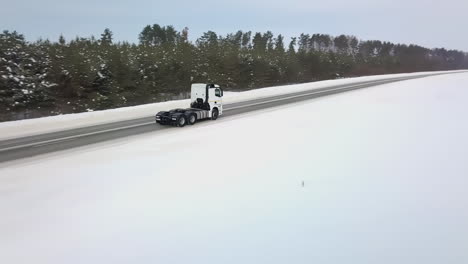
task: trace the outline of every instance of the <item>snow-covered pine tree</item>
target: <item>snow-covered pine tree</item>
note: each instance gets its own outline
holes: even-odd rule
[[[56,84],[48,81],[48,73],[50,62],[47,50],[48,42],[40,41],[31,45],[25,41],[24,36],[16,32],[3,31],[0,35],[0,104],[4,111],[13,111],[17,112],[22,110],[29,109],[43,105],[49,105],[54,100],[50,95],[49,89]]]

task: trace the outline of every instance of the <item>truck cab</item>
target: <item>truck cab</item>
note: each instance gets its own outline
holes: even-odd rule
[[[223,91],[219,85],[213,84],[208,84],[194,83],[191,87],[191,108],[195,108],[204,110],[209,111],[209,117],[211,118],[217,113],[218,116],[223,114],[223,101],[222,103]]]

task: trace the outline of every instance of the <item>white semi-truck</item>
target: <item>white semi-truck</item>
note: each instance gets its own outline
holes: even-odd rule
[[[193,125],[199,120],[208,119],[216,120],[219,116],[223,114],[223,101],[222,103],[223,91],[218,84],[206,84],[196,83],[191,85],[191,99],[190,108],[182,109],[175,109],[168,111],[162,111],[157,113],[155,117],[156,123],[164,125],[171,125],[181,127],[185,126],[186,124]]]

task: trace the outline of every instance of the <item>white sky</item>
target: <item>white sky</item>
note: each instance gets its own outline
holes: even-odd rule
[[[251,0],[221,1],[207,0],[195,1],[181,0],[163,1],[138,0],[132,1],[112,0],[45,0],[41,1],[23,0],[0,0],[3,11],[0,17],[0,29],[16,30],[26,35],[27,39],[34,40],[40,37],[55,39],[62,33],[67,37],[98,35],[108,26],[119,40],[136,41],[139,32],[147,24],[173,25],[179,30],[186,26],[190,28],[190,38],[195,39],[208,30],[212,30],[222,35],[240,30],[264,31],[268,30],[291,37],[303,33],[325,33],[334,35],[345,34],[355,35],[362,39],[376,39],[395,42],[419,44],[430,48],[441,47],[468,51],[468,36],[464,30],[468,25],[468,1],[462,0],[429,1],[421,0],[355,0],[351,1],[339,0],[316,1],[297,0],[281,1]]]

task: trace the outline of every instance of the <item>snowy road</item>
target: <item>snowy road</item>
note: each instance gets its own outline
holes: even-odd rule
[[[98,125],[39,135],[0,141],[0,163],[68,149],[79,147],[110,140],[164,130],[169,128],[164,126],[155,125],[154,116],[149,117]],[[333,85],[329,87],[310,91],[304,91],[283,95],[269,97],[230,104],[225,105],[225,116],[230,116],[254,111],[315,98],[322,96],[375,86],[398,81],[402,81],[417,78],[421,78],[421,76],[414,77],[392,77],[387,79],[340,85]],[[424,76],[433,76],[439,74],[430,74]]]
[[[211,264],[352,263],[451,264],[468,263],[468,125],[466,121],[468,110],[468,73],[430,77],[388,84],[372,89],[364,89],[229,117],[185,129],[168,129],[161,133],[151,133],[48,155],[0,166],[0,263],[17,264],[145,263],[172,264]],[[288,125],[278,125],[278,119],[288,119]]]

